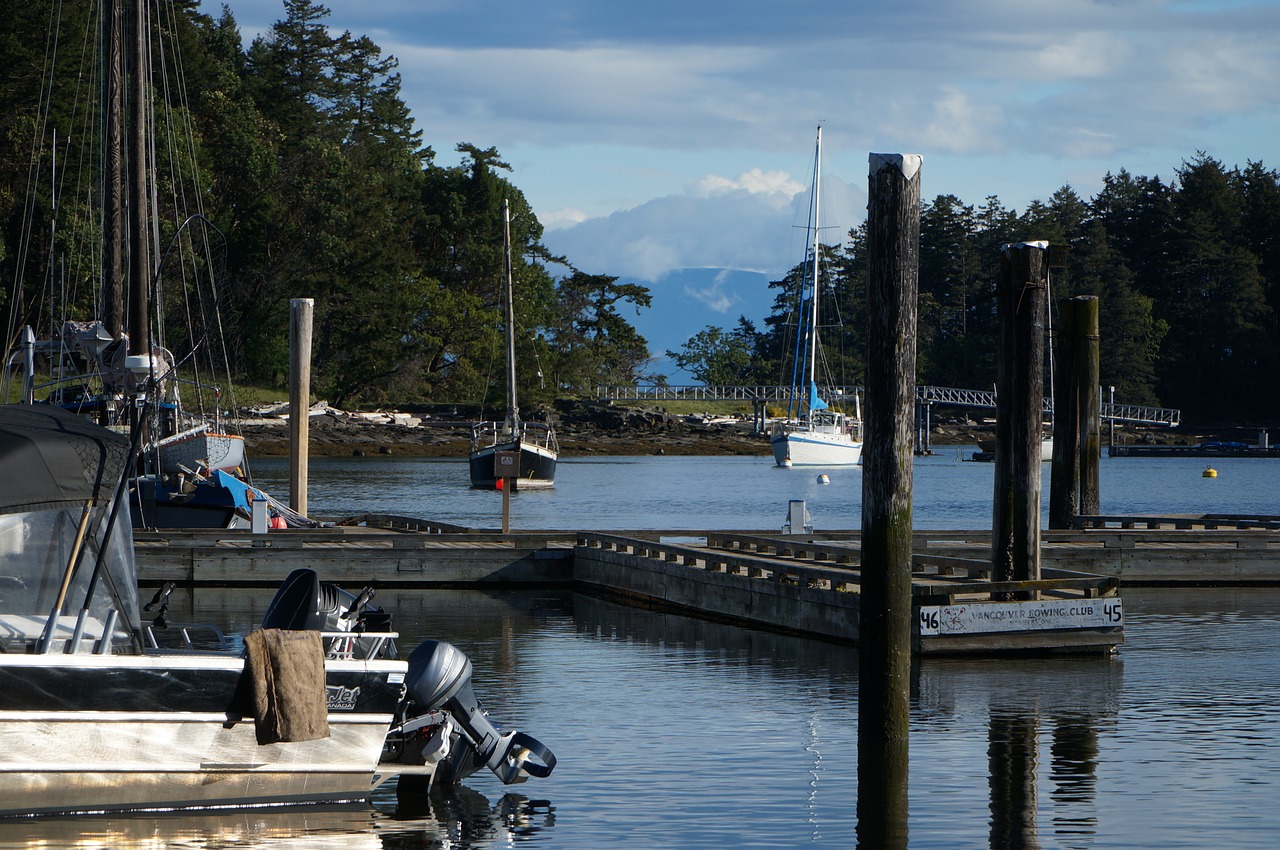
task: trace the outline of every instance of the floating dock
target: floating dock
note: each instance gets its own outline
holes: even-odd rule
[[[1119,444],[1108,447],[1108,455],[1112,457],[1167,457],[1237,458],[1280,458],[1280,446],[1255,446],[1238,443],[1212,443],[1192,446]]]
[[[842,546],[770,536],[710,534],[705,546],[659,543],[600,533],[580,533],[574,557],[575,582],[612,595],[716,618],[821,638],[857,643],[861,608],[859,552],[850,542]],[[992,582],[988,562],[917,554],[912,560],[913,650],[916,654],[979,653],[1043,651],[1106,652],[1123,641],[1123,611],[1117,579],[1048,568],[1037,581]]]
[[[399,517],[365,515],[328,528],[275,530],[268,533],[197,529],[135,532],[141,583],[152,586],[168,580],[192,586],[274,586],[295,567],[308,566],[339,585],[393,588],[466,587],[558,587],[684,611],[695,615],[839,641],[857,641],[861,575],[858,531],[785,534],[769,531],[500,532]],[[1042,532],[1041,579],[1027,582],[992,582],[989,531],[923,530],[913,534],[914,650],[919,653],[1107,650],[1123,640],[1122,585],[1280,585],[1280,517],[1207,515],[1079,517],[1076,530]]]

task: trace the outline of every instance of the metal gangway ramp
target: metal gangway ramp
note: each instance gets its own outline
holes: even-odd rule
[[[804,393],[787,386],[759,385],[695,385],[637,384],[633,385],[597,385],[595,394],[596,400],[642,401],[652,402],[673,401],[750,401],[756,405],[758,422],[763,414],[763,406],[769,402],[788,402],[800,399]],[[935,405],[996,409],[995,391],[923,386],[917,389],[917,405],[927,423],[929,406]],[[1100,418],[1108,421],[1174,427],[1180,425],[1180,410],[1102,401],[1100,405]],[[830,389],[835,399],[860,397],[864,394],[862,386],[838,386]],[[1044,413],[1053,414],[1053,399],[1047,396],[1044,401]]]

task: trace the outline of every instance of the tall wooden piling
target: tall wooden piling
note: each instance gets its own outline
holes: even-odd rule
[[[1080,296],[1063,302],[1061,329],[1056,350],[1054,414],[1054,447],[1050,496],[1049,527],[1055,529],[1070,529],[1077,514],[1096,515],[1100,513],[1099,463],[1101,443],[1099,381],[1099,320],[1098,299],[1094,296]]]
[[[1099,302],[1096,296],[1080,296],[1070,300],[1075,312],[1079,340],[1075,347],[1075,369],[1083,428],[1080,467],[1080,513],[1090,515],[1101,514],[1100,493],[1101,423],[1100,370],[1100,325]]]
[[[310,381],[314,300],[306,297],[290,300],[290,507],[304,516],[307,512],[308,493]]]
[[[1045,316],[1047,293],[1047,242],[1025,242],[1005,246],[1002,256],[1002,273],[997,292],[997,312],[999,327],[996,398],[997,408],[997,432],[993,510],[992,557],[993,577],[996,581],[1035,580],[1040,578],[1040,528]]]
[[[861,546],[862,594],[859,627],[858,842],[863,847],[907,847],[908,729],[912,623],[911,570],[916,331],[920,217],[920,155],[871,154],[869,168],[866,405],[862,482]]]

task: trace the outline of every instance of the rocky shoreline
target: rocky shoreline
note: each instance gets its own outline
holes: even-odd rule
[[[562,457],[662,455],[689,456],[770,455],[768,435],[755,433],[750,418],[672,415],[660,409],[619,407],[604,403],[580,403],[566,407],[550,417],[557,430]],[[309,449],[312,456],[345,456],[466,457],[473,419],[457,415],[417,412],[388,412],[358,413],[339,410],[321,404],[313,408],[309,423]],[[287,405],[242,411],[242,430],[251,456],[287,456],[289,449]],[[959,418],[933,425],[930,438],[932,448],[974,444],[993,435],[992,423]],[[1196,444],[1205,435],[1185,431],[1123,429],[1123,442],[1145,444]]]
[[[657,411],[608,409],[559,416],[555,422],[562,457],[602,455],[769,455],[768,436],[753,434],[752,422],[735,419],[699,421],[691,417],[675,417]],[[309,451],[314,456],[351,456],[464,457],[468,451],[472,419],[445,417],[424,417],[400,413],[353,413],[327,408],[313,409],[309,422]],[[246,411],[241,426],[251,456],[287,456],[290,437],[287,418],[284,414],[265,415],[260,411]]]

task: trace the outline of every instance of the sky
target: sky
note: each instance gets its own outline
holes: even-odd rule
[[[1174,180],[1180,165],[1202,151],[1231,167],[1252,161],[1280,167],[1280,3],[1225,0],[901,0],[886,4],[854,0],[557,0],[547,3],[506,0],[329,0],[331,28],[369,37],[399,62],[403,98],[441,165],[457,163],[456,143],[496,148],[547,231],[543,242],[583,270],[650,284],[656,299],[668,295],[701,324],[733,325],[739,313],[759,312],[769,295],[743,290],[779,277],[803,259],[804,229],[817,126],[823,126],[823,224],[845,233],[864,219],[869,153],[920,153],[922,198],[952,195],[977,206],[991,195],[1018,212],[1067,185],[1088,201],[1110,171]],[[284,16],[283,0],[226,0],[247,42]],[[223,2],[203,0],[206,12],[216,15]],[[686,269],[719,270],[689,278]]]

